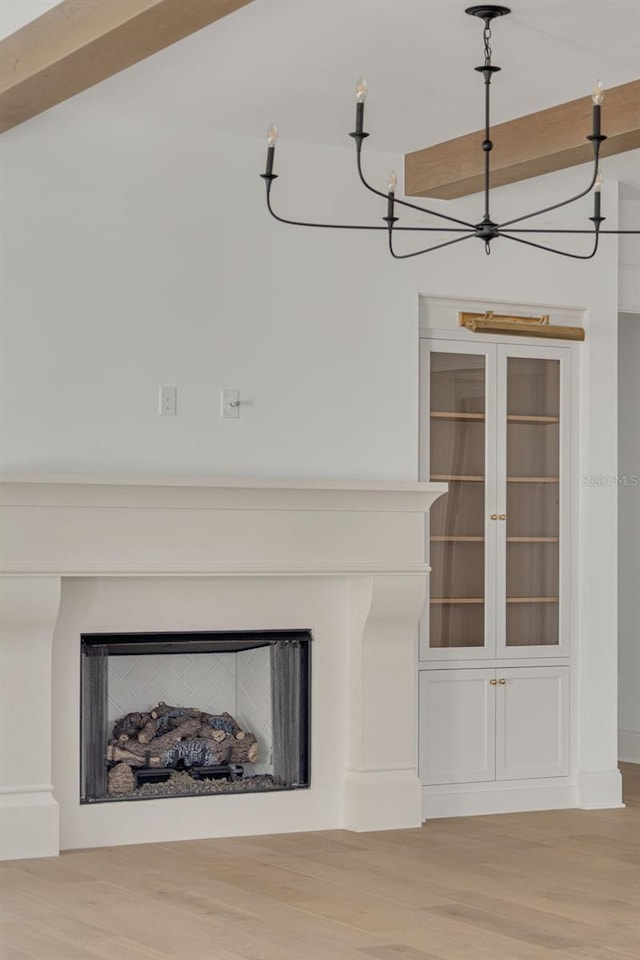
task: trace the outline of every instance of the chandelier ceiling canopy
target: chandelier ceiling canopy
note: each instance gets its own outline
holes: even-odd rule
[[[389,176],[386,193],[375,188],[365,178],[362,163],[362,146],[369,133],[364,131],[364,112],[368,89],[366,80],[361,76],[356,86],[356,107],[355,130],[348,135],[355,141],[357,172],[361,183],[370,192],[386,201],[386,215],[382,217],[384,225],[320,223],[289,219],[275,212],[272,202],[272,186],[278,175],[273,172],[278,131],[274,125],[268,130],[266,166],[261,176],[265,180],[267,206],[270,214],[279,222],[296,226],[350,230],[386,231],[389,250],[394,259],[406,259],[459,243],[475,237],[482,240],[486,254],[490,254],[492,241],[500,238],[575,259],[588,260],[596,255],[601,234],[640,233],[635,230],[622,231],[601,229],[605,218],[601,212],[601,190],[603,179],[600,169],[600,146],[607,138],[601,131],[601,117],[604,89],[599,80],[592,93],[592,130],[586,137],[593,145],[593,165],[591,177],[585,189],[565,200],[502,222],[496,222],[491,215],[491,150],[490,102],[492,77],[502,69],[492,63],[492,21],[511,13],[507,6],[482,4],[469,7],[465,12],[483,21],[484,62],[474,69],[483,76],[485,94],[484,137],[480,144],[484,161],[484,208],[482,218],[475,224],[400,198],[396,197],[397,177],[393,171]],[[593,190],[593,211],[590,228],[575,229],[537,228],[520,224],[580,200]],[[549,246],[539,241],[542,235],[589,235],[591,244],[585,252],[574,252]],[[449,239],[435,238],[437,242],[410,252],[399,253],[394,245],[396,236],[400,232],[410,234],[439,234],[452,235]],[[401,207],[438,218],[434,226],[401,225],[397,214]],[[537,242],[529,237],[538,234]]]

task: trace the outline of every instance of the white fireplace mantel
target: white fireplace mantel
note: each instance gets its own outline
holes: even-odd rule
[[[5,739],[0,776],[0,858],[50,856],[67,847],[345,827],[361,831],[419,825],[422,794],[416,772],[415,727],[415,638],[428,570],[424,560],[424,517],[434,500],[446,490],[446,484],[374,482],[212,480],[192,478],[13,476],[0,482],[0,657],[0,721],[5,731],[20,714],[22,726],[19,746]],[[308,627],[314,634],[312,710],[312,782],[309,790],[270,794],[180,799],[80,806],[78,795],[79,716],[78,695],[79,636],[82,631],[281,628]],[[328,733],[340,722],[346,732],[344,750],[337,750]],[[51,733],[52,751],[43,747]]]

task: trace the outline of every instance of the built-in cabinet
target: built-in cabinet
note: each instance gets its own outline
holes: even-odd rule
[[[428,784],[466,783],[560,777],[569,774],[569,666],[542,666],[428,670],[420,671],[420,770],[423,781]]]
[[[419,634],[419,770],[424,786],[442,790],[444,785],[509,784],[569,776],[569,722],[570,506],[569,489],[571,438],[570,347],[423,338],[421,361],[422,480],[446,481],[450,489],[432,507],[426,532],[431,573],[429,595]]]

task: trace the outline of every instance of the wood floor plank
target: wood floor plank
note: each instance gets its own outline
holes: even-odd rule
[[[580,940],[574,938],[543,927],[539,927],[517,917],[507,917],[461,903],[451,903],[444,907],[430,908],[429,913],[436,913],[442,917],[454,919],[485,930],[507,936],[531,945],[545,948],[549,951],[554,951],[580,945]]]
[[[365,948],[361,951],[364,957],[372,957],[376,960],[443,960],[442,955],[437,956],[422,950],[400,944],[392,944],[388,945],[370,948]]]
[[[0,960],[36,960],[33,956],[14,949],[5,945],[0,942]]]
[[[554,952],[550,952],[548,948],[535,945],[515,939],[503,933],[486,930],[449,917],[440,917],[431,915],[427,928],[400,931],[397,938],[400,943],[419,949],[425,949],[444,956],[448,960],[551,960],[555,960]]]
[[[629,807],[640,807],[640,764],[625,763],[621,763],[620,767],[622,775],[623,785],[623,802]]]
[[[553,960],[628,960],[628,958],[622,954],[603,947],[587,946],[581,946],[559,954]]]

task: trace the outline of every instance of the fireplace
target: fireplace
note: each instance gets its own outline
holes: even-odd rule
[[[301,789],[309,786],[310,631],[300,630],[84,634],[81,638],[80,763],[80,803],[87,803]]]
[[[64,849],[303,831],[346,829],[361,831],[414,827],[421,823],[421,787],[416,768],[416,632],[425,596],[424,515],[446,485],[404,482],[238,480],[114,478],[13,477],[0,484],[0,660],[0,727],[10,729],[29,712],[18,737],[6,738],[0,762],[0,859],[52,856]],[[284,777],[286,789],[165,797],[106,799],[104,788],[87,783],[87,759],[80,741],[81,638],[157,636],[169,630],[182,637],[296,632],[303,628],[312,637],[313,669],[309,684],[308,730],[301,724],[300,739],[308,745],[306,775]],[[112,720],[164,704],[175,707],[176,690],[154,691],[147,697],[124,698]],[[279,738],[241,716],[236,703],[234,723],[270,740],[275,754]],[[182,705],[216,715],[234,712],[221,702],[198,703],[185,699]],[[194,658],[192,674],[210,653],[179,653]],[[125,659],[106,652],[113,668]],[[119,682],[114,674],[109,682],[113,694]],[[155,655],[134,654],[147,664]],[[243,777],[257,773],[244,763]],[[271,761],[267,745],[262,760]]]

